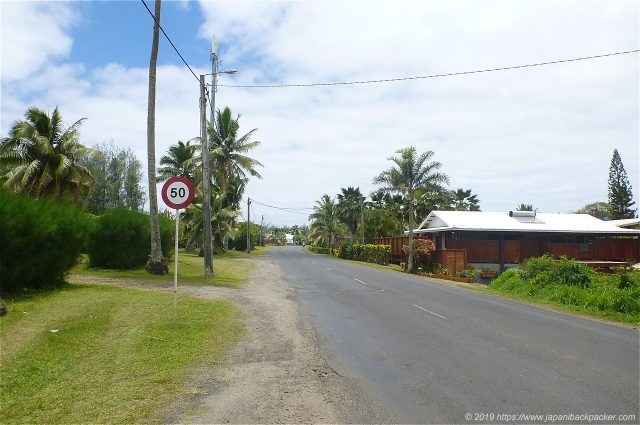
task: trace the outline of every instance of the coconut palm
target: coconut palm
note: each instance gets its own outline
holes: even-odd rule
[[[360,192],[359,188],[347,187],[349,188],[342,188],[341,193],[337,195],[338,200],[337,203],[338,215],[340,219],[347,227],[352,237],[356,237],[356,232],[361,213],[361,204],[364,200],[364,198]]]
[[[33,107],[26,110],[24,121],[17,121],[12,124],[8,137],[3,139],[0,145],[0,179],[6,187],[14,191],[26,193],[36,198],[50,196],[60,199],[70,199],[76,206],[87,196],[94,183],[93,175],[83,166],[79,165],[79,160],[92,151],[79,143],[79,130],[84,118],[77,121],[65,129],[57,106],[51,116],[40,109]]]
[[[238,138],[239,122],[239,115],[234,120],[230,108],[226,107],[223,111],[218,110],[216,114],[217,118],[215,124],[208,127],[210,154],[214,178],[218,180],[218,184],[225,192],[229,181],[232,176],[237,176],[243,179],[248,179],[247,174],[261,179],[262,177],[255,168],[263,166],[260,162],[244,154],[260,145],[261,141],[250,141],[256,128]]]
[[[413,146],[395,151],[400,156],[387,158],[396,164],[373,179],[373,184],[382,184],[385,191],[400,193],[408,204],[408,234],[409,238],[408,245],[407,271],[412,272],[413,268],[413,245],[414,205],[417,191],[428,192],[431,188],[440,186],[444,183],[448,183],[448,176],[439,171],[442,163],[431,161],[434,155],[432,150],[419,155]]]
[[[343,234],[344,226],[341,222],[338,215],[338,209],[336,204],[332,198],[325,194],[314,206],[314,212],[308,218],[313,221],[310,226],[310,235],[314,244],[318,244],[322,246],[334,246],[336,242],[336,237]]]
[[[158,180],[164,181],[174,176],[179,176],[184,177],[193,182],[196,176],[196,170],[198,163],[198,159],[196,152],[198,146],[192,145],[190,140],[185,143],[181,140],[175,145],[171,145],[166,155],[161,158],[160,163],[163,166],[158,169]]]
[[[161,7],[161,0],[155,0],[155,15],[153,31],[152,49],[151,53],[149,71],[148,107],[147,124],[147,143],[148,175],[148,185],[150,206],[151,240],[151,246],[149,258],[145,269],[150,273],[155,274],[164,274],[168,272],[168,267],[167,262],[162,253],[160,233],[158,217],[158,206],[156,184],[155,136],[155,108],[156,86],[156,72],[159,38],[159,27]]]
[[[454,191],[451,191],[453,202],[453,206],[456,211],[480,211],[479,200],[476,195],[472,195],[470,190],[465,190],[460,188]]]

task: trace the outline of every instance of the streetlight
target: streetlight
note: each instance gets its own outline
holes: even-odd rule
[[[233,74],[237,73],[237,69],[231,69],[222,71],[218,71],[218,41],[214,35],[212,41],[211,59],[212,65],[212,74],[200,74],[200,87],[201,97],[200,101],[201,115],[201,131],[203,174],[202,178],[203,196],[203,219],[204,239],[203,243],[204,265],[205,278],[213,275],[212,253],[211,209],[210,198],[210,176],[208,152],[207,133],[206,106],[206,98],[205,75],[212,75],[212,83],[210,121],[213,126],[215,122],[214,112],[215,110],[215,96],[217,89],[217,74]]]

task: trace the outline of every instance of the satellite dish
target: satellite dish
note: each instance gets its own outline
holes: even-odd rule
[[[605,216],[603,219],[603,221],[610,221],[610,217],[609,216]]]

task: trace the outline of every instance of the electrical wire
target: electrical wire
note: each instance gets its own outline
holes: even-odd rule
[[[426,79],[456,76],[492,72],[534,67],[563,63],[588,60],[625,54],[638,53],[640,49],[624,51],[597,55],[535,63],[477,70],[420,76],[402,77],[385,79],[354,81],[342,82],[298,84],[246,85],[232,85],[220,84],[218,85],[224,87],[243,88],[275,88],[298,87],[332,86],[351,85],[356,85],[393,82]]]
[[[304,215],[309,215],[309,213],[300,212],[300,210],[313,210],[313,208],[296,208],[298,209],[280,207],[269,205],[258,201],[254,199],[251,199],[252,204],[254,202],[260,205],[271,208],[281,210],[287,212],[299,214]]]
[[[197,76],[176,47],[170,38],[164,30],[152,12],[146,4],[145,0],[140,0],[149,13],[164,35],[183,62],[187,67],[196,80],[200,83],[198,76]]]

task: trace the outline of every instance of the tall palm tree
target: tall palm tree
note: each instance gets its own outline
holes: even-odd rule
[[[451,191],[451,194],[453,202],[453,206],[456,211],[480,211],[479,200],[476,195],[471,195],[471,189],[467,190],[460,188],[454,191]]]
[[[238,138],[239,122],[240,115],[233,119],[231,109],[227,107],[222,111],[218,110],[216,114],[217,118],[215,124],[208,127],[209,140],[209,146],[211,153],[212,169],[220,187],[225,191],[229,180],[233,175],[244,179],[248,178],[247,173],[259,179],[263,178],[255,168],[263,166],[260,162],[244,154],[262,144],[258,141],[250,141],[256,128]]]
[[[51,116],[38,108],[32,107],[25,112],[25,120],[13,122],[8,138],[3,139],[0,145],[0,179],[7,188],[36,197],[50,196],[60,199],[70,199],[76,206],[87,196],[94,183],[94,178],[87,168],[78,164],[80,160],[92,151],[79,143],[79,129],[85,118],[79,120],[67,128],[63,126],[61,116],[57,107]]]
[[[240,115],[233,119],[230,107],[225,107],[223,111],[216,111],[216,122],[208,127],[211,168],[213,177],[224,196],[230,198],[221,204],[219,208],[225,208],[229,206],[239,209],[242,196],[250,175],[262,179],[262,175],[255,168],[263,166],[260,162],[246,155],[247,152],[258,147],[262,142],[250,140],[257,129],[253,129],[242,136],[238,136]],[[228,237],[224,236],[223,245],[226,250],[228,244]],[[233,224],[234,218],[229,224]]]
[[[147,272],[154,274],[163,274],[168,273],[168,266],[166,258],[162,254],[160,233],[158,215],[158,208],[156,180],[155,137],[155,108],[156,86],[156,72],[159,38],[159,27],[161,7],[161,0],[155,0],[155,14],[152,46],[149,70],[148,108],[147,125],[148,186],[150,203],[151,243],[150,255],[146,267]]]
[[[310,226],[310,236],[313,240],[315,244],[319,244],[322,246],[334,246],[336,242],[336,236],[343,234],[343,225],[339,219],[337,208],[336,204],[332,198],[325,194],[314,206],[314,212],[308,218],[313,221]]]
[[[347,187],[349,188],[341,188],[341,193],[337,195],[338,201],[337,200],[338,215],[340,219],[347,227],[352,237],[355,237],[361,212],[361,202],[363,202],[364,198],[360,192],[359,188]]]
[[[174,176],[178,176],[185,177],[193,183],[195,178],[198,159],[196,152],[198,146],[189,144],[191,141],[184,142],[180,141],[175,145],[171,145],[166,155],[162,156],[159,163],[163,166],[158,169],[158,180],[164,181]]]
[[[431,161],[435,153],[431,150],[419,155],[413,146],[395,151],[400,156],[387,158],[396,164],[373,179],[373,184],[382,184],[386,191],[400,193],[408,204],[408,217],[409,231],[407,271],[412,273],[413,267],[413,237],[414,215],[414,204],[417,191],[428,191],[431,187],[436,187],[448,182],[448,176],[440,172],[441,162]]]

